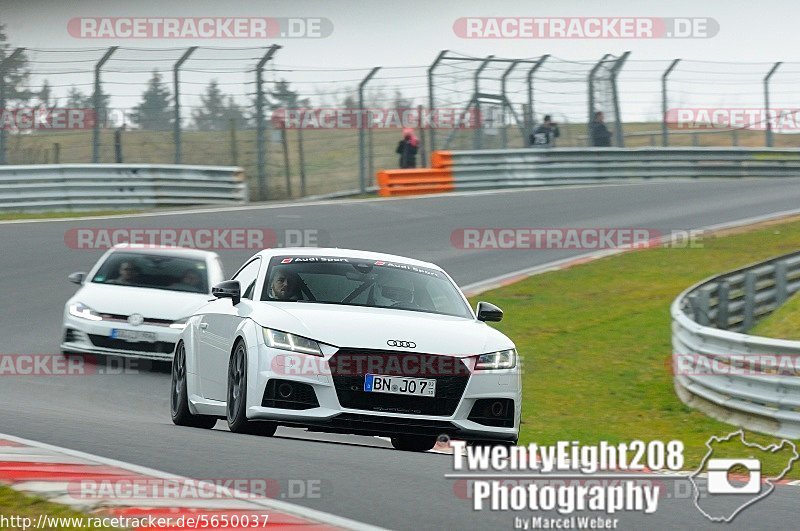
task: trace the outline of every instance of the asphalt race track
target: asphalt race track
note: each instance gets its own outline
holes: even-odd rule
[[[384,201],[376,200],[270,207],[243,210],[116,219],[0,224],[0,294],[0,352],[7,354],[57,353],[63,304],[76,288],[65,279],[73,271],[87,271],[103,251],[74,250],[64,243],[65,230],[78,227],[188,228],[193,227],[257,227],[277,230],[304,228],[325,230],[333,246],[359,248],[408,255],[440,264],[463,285],[582,252],[557,250],[470,251],[453,248],[449,237],[454,230],[467,227],[640,227],[664,231],[693,228],[800,208],[800,179],[682,182],[535,190]],[[452,471],[451,456],[432,453],[418,454],[395,451],[379,438],[318,435],[282,428],[273,439],[229,434],[221,421],[213,431],[175,427],[170,421],[168,400],[169,372],[163,367],[123,375],[3,377],[0,383],[0,432],[62,446],[195,478],[258,478],[322,480],[319,499],[285,500],[377,526],[395,529],[510,529],[514,520],[514,512],[473,511],[470,502],[457,496],[453,481],[443,476]],[[731,528],[786,528],[797,519],[798,487],[779,487],[770,497],[741,513]],[[619,514],[621,528],[719,528],[704,520],[688,498],[662,498],[656,515]],[[229,275],[253,252],[219,251]],[[528,395],[526,408],[545,407]]]

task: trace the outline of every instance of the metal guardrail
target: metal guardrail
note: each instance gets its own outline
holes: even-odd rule
[[[800,176],[800,150],[769,148],[695,148],[689,147],[649,148],[568,148],[465,151],[437,152],[432,158],[433,168],[448,168],[452,171],[455,189],[490,188],[600,182],[621,179],[735,177],[779,177]]]
[[[173,206],[248,202],[248,192],[243,170],[238,167],[143,164],[61,164],[57,165],[0,166],[0,211],[50,211],[135,209]]]
[[[745,335],[757,319],[772,312],[800,288],[800,251],[704,280],[685,291],[671,304],[674,383],[677,394],[683,402],[725,422],[781,437],[800,438],[800,342]]]

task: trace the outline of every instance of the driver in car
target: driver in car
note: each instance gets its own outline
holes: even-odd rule
[[[123,285],[135,285],[138,283],[139,269],[135,262],[131,261],[124,261],[119,265],[117,277],[108,281],[109,283]]]
[[[301,299],[300,284],[300,280],[297,274],[284,268],[277,268],[273,276],[269,291],[269,298],[284,301],[296,301]]]

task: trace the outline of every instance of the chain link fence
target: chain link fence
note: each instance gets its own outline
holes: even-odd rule
[[[800,76],[800,63],[727,63],[676,59],[638,60],[626,53],[576,60],[544,55],[524,58],[478,57],[443,50],[429,63],[405,66],[364,66],[349,68],[281,63],[279,47],[244,47],[26,49],[0,48],[0,164],[93,163],[170,163],[241,166],[245,169],[253,199],[279,199],[370,190],[377,170],[399,167],[397,146],[409,126],[417,138],[417,166],[425,165],[433,149],[483,149],[528,147],[531,133],[547,113],[560,127],[559,148],[591,145],[588,126],[596,111],[603,112],[614,146],[757,146],[800,147],[795,114],[800,111],[793,86]],[[59,111],[67,117],[56,123]]]

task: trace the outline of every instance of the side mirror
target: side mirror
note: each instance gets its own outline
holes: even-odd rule
[[[74,272],[68,276],[68,280],[73,283],[76,284],[81,285],[84,281],[87,275],[85,272]]]
[[[239,281],[233,280],[226,280],[212,287],[212,293],[213,296],[219,299],[224,298],[228,298],[232,299],[232,304],[235,306],[241,301],[241,290]]]
[[[486,322],[488,321],[497,322],[501,321],[503,317],[503,311],[499,307],[487,302],[478,302],[476,312],[478,320]]]

